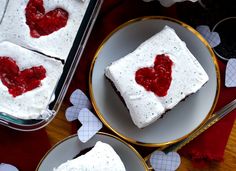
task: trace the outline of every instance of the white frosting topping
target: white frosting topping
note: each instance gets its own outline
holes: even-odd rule
[[[12,42],[19,45],[30,49],[35,50],[50,56],[56,57],[62,59],[66,59],[69,53],[76,35],[85,13],[88,5],[90,1],[88,0],[84,2],[77,0],[43,0],[44,4],[45,11],[47,12],[56,8],[61,8],[65,10],[69,13],[69,17],[67,23],[67,25],[59,30],[52,33],[46,36],[42,36],[39,38],[35,38],[31,37],[30,32],[29,26],[26,24],[25,9],[27,5],[29,0],[9,0],[9,2],[6,13],[0,26],[0,42],[4,40]]]
[[[16,63],[19,67],[21,71],[22,70],[36,66],[42,65],[46,70],[46,77],[41,82],[41,86],[34,89],[30,91],[26,92],[19,96],[14,97],[8,92],[8,88],[0,82],[0,112],[3,112],[15,117],[23,119],[35,119],[39,117],[47,108],[47,106],[50,101],[51,96],[53,95],[54,89],[60,77],[63,70],[63,66],[61,62],[47,57],[43,55],[39,54],[16,45],[8,42],[2,42],[0,45],[0,56],[4,56],[9,57],[16,61]]]
[[[166,110],[171,109],[187,96],[198,91],[208,80],[208,76],[198,61],[191,53],[184,42],[180,39],[172,28],[166,26],[163,30],[141,44],[136,50],[124,57],[114,62],[106,68],[105,75],[112,81],[124,100],[134,123],[140,128],[142,128],[156,121]],[[165,54],[169,56],[173,63],[172,68],[172,79],[171,84],[166,96],[162,97],[157,96],[154,92],[148,91],[141,85],[137,84],[135,78],[135,74],[138,69],[145,67],[153,67],[155,59],[157,54]]]
[[[92,149],[84,155],[80,156],[76,159],[70,160],[62,164],[56,169],[53,170],[55,171],[124,171],[126,170],[124,165],[120,158],[111,146],[108,144],[98,141]]]

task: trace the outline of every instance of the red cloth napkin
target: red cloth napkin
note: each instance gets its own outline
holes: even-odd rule
[[[236,110],[233,110],[233,111],[220,121],[211,127],[210,128],[180,150],[180,153],[185,156],[188,157],[194,161],[193,164],[197,167],[201,167],[205,165],[209,161],[221,161],[223,158],[224,154],[224,150],[233,125],[236,117]],[[218,59],[219,68],[220,66],[221,83],[221,87],[219,99],[217,105],[215,109],[215,111],[219,110],[220,108],[224,106],[228,103],[236,98],[236,88],[229,88],[225,87],[224,83],[225,77],[225,72],[226,64],[219,60]]]
[[[46,131],[42,129],[38,131],[30,132],[21,132],[17,131],[1,126],[0,127],[0,163],[6,163],[11,164],[18,168],[21,171],[34,171],[36,168],[39,162],[44,155],[49,149],[50,145]]]
[[[131,19],[142,16],[155,15],[162,15],[177,18],[178,12],[174,5],[170,8],[165,8],[161,6],[158,1],[154,1],[149,3],[142,2],[141,0],[105,0],[100,13],[98,17],[93,30],[86,47],[78,68],[68,92],[66,99],[68,100],[71,93],[77,88],[81,89],[88,94],[88,82],[89,70],[91,62],[94,56],[97,49],[101,43],[104,38],[112,31],[121,24]],[[224,154],[224,150],[236,115],[236,111],[233,112],[218,123],[201,135],[194,140],[181,150],[181,154],[185,155],[192,159],[197,159],[198,163],[203,160],[199,159],[219,161],[222,160]],[[224,85],[225,63],[219,61],[220,68],[221,74],[221,91],[218,103],[216,107],[216,110],[223,106],[229,102],[234,98],[236,98],[236,88],[226,88]],[[192,23],[187,23],[190,25]]]

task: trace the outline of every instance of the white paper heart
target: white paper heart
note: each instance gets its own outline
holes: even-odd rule
[[[231,58],[227,63],[226,69],[225,84],[226,87],[236,87],[236,60],[235,58]]]
[[[78,136],[78,137],[81,141],[81,142],[85,143],[86,142],[94,136],[102,127],[103,126],[100,120],[90,111],[86,108],[85,108],[81,110],[79,114],[78,119],[81,123],[82,125],[77,132]]]
[[[1,163],[0,166],[0,171],[20,171],[14,166],[9,164],[3,163]]]
[[[5,13],[6,11],[6,10],[9,0],[1,0],[0,11],[0,25],[2,21]]]
[[[174,152],[170,152],[167,154],[161,151],[156,151],[151,155],[150,160],[151,165],[155,171],[173,171],[177,169],[180,165],[181,161],[181,159],[178,153]]]
[[[91,109],[92,107],[90,102],[88,98],[81,90],[78,89],[74,91],[70,97],[70,102],[74,105],[66,109],[66,111],[65,115],[67,120],[69,121],[73,121],[77,119],[78,117],[78,115],[81,110],[81,109],[86,108]]]
[[[209,27],[205,25],[201,25],[196,28],[196,29],[208,42],[211,46],[213,48],[220,44],[221,41],[220,38],[219,34],[216,32],[211,32]]]

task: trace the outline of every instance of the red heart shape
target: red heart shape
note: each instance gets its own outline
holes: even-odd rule
[[[43,80],[46,76],[46,71],[44,67],[42,66],[36,66],[29,69],[26,69],[22,71],[20,71],[18,66],[14,60],[12,58],[8,57],[1,57],[0,55],[0,78],[3,84],[8,88],[8,92],[14,97],[18,96],[26,92],[34,89],[40,86],[41,84],[41,80]]]
[[[147,91],[151,91],[155,93],[157,95],[162,97],[163,96],[167,95],[167,92],[170,86],[172,79],[172,67],[173,63],[169,56],[163,54],[161,55],[157,55],[154,62],[154,67],[148,67],[142,68],[136,71],[135,78],[136,82],[144,87]]]
[[[60,8],[57,8],[53,10],[46,13],[45,14],[45,9],[43,4],[43,0],[29,0],[29,1],[26,8],[25,7],[26,23],[29,27],[31,36],[35,38],[40,38],[38,37],[48,35],[66,26],[68,18],[68,12]]]

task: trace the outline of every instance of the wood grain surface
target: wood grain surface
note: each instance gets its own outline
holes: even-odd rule
[[[198,169],[193,167],[191,163],[192,162],[187,159],[182,157],[182,161],[181,165],[178,170],[179,171],[235,171],[236,169],[236,122],[235,122],[232,130],[225,150],[224,161],[219,163],[213,163],[205,168],[203,169]],[[65,117],[65,110],[67,106],[63,104],[59,112],[56,117],[46,128],[50,142],[52,146],[54,145],[61,140],[74,133],[75,133],[75,126],[73,125],[78,124],[75,122],[71,123],[66,120]]]

